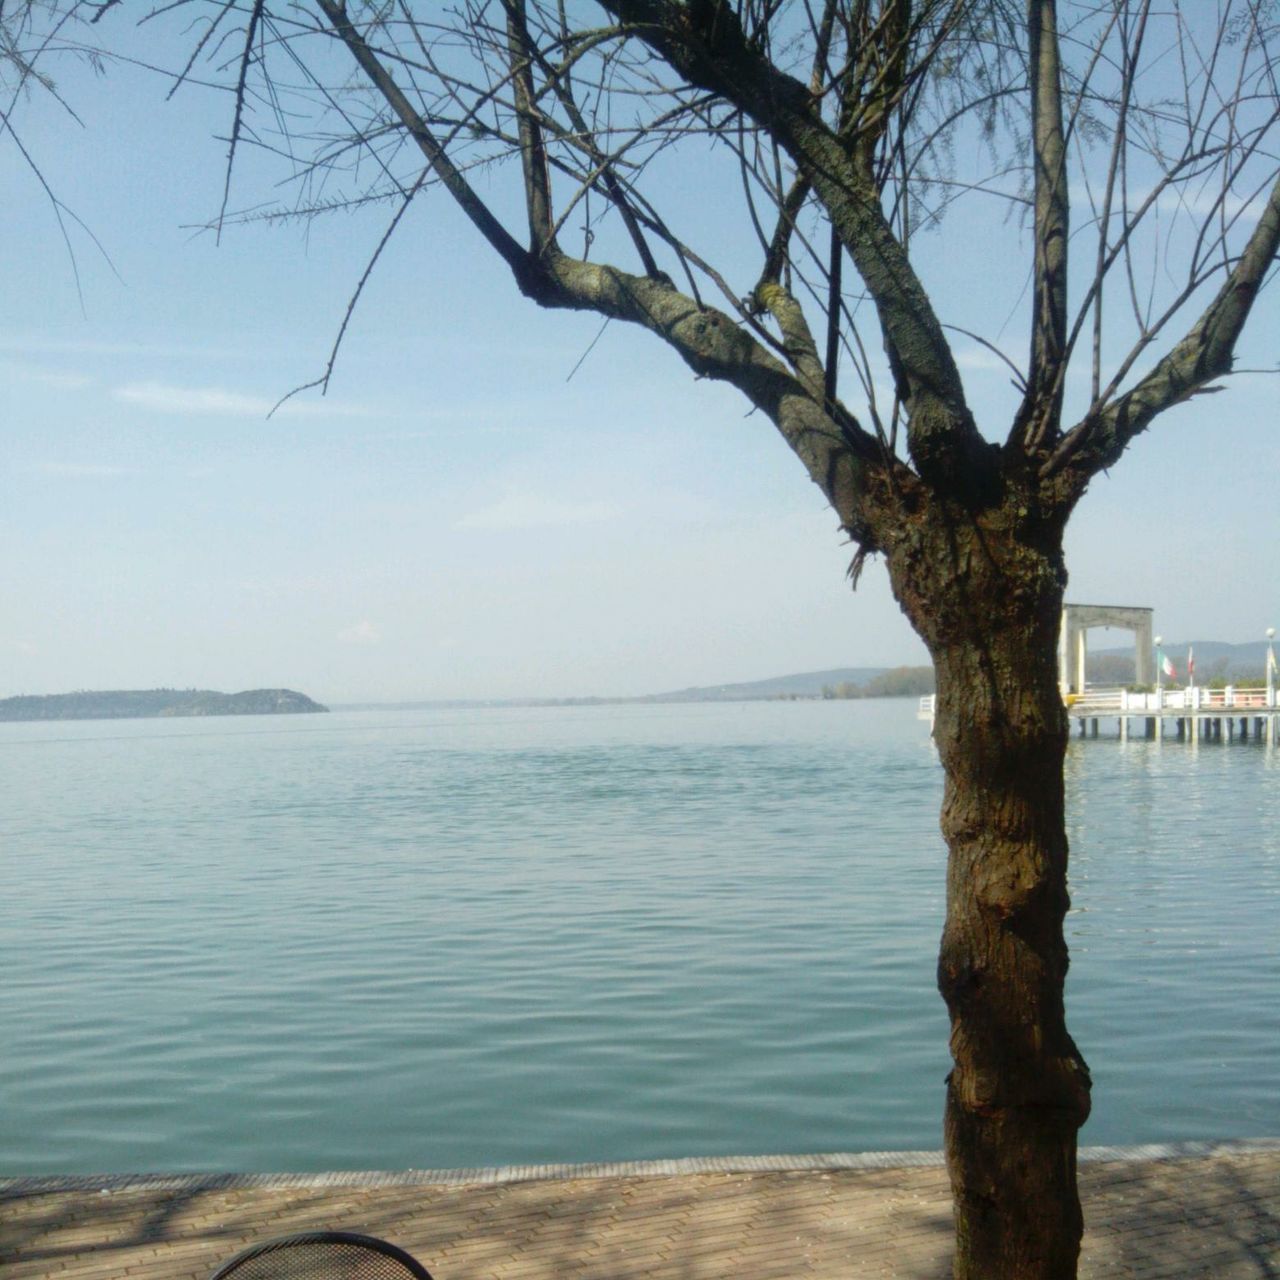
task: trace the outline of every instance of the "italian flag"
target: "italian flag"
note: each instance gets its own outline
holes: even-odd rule
[[[1161,652],[1159,656],[1159,661],[1160,669],[1165,676],[1171,679],[1177,679],[1177,674],[1175,668],[1169,657]]]

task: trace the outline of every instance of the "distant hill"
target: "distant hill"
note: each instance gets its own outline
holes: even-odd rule
[[[206,690],[153,689],[136,691],[85,691],[55,695],[26,695],[0,700],[0,721],[88,720],[138,718],[314,713],[327,712],[328,708],[295,691],[286,689],[261,689],[229,694]]]
[[[707,702],[807,698],[915,697],[934,690],[933,672],[930,666],[842,668],[791,674],[753,681],[694,687],[643,696],[588,696],[553,698],[437,700],[341,705],[338,710],[473,708],[503,706],[583,706],[617,704]],[[1233,644],[1219,641],[1197,640],[1189,642],[1194,648],[1198,684],[1219,678],[1261,683],[1264,678],[1266,641]],[[1098,684],[1132,684],[1135,678],[1133,647],[1089,651],[1087,679]],[[1183,678],[1188,641],[1162,645]]]
[[[1196,683],[1200,683],[1219,678],[1229,680],[1257,680],[1260,684],[1265,678],[1266,642],[1261,640],[1238,644],[1209,640],[1164,642],[1160,647],[1174,664],[1181,679],[1185,679],[1185,667],[1188,650],[1194,649]],[[1132,682],[1135,676],[1133,647],[1121,647],[1089,652],[1086,676],[1095,683],[1117,684]]]
[[[855,699],[897,697],[917,697],[934,693],[936,689],[935,671],[931,665],[897,667],[884,672],[861,684],[846,682],[823,686],[822,697],[832,699]]]
[[[795,697],[820,698],[826,689],[841,685],[863,685],[888,671],[885,667],[864,667],[860,668],[845,668],[787,675],[757,681],[698,687],[648,696],[642,701],[659,702],[730,701]]]

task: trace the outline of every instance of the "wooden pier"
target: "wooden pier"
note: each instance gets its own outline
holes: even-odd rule
[[[1261,687],[1229,687],[1218,689],[1197,686],[1141,692],[1120,688],[1086,687],[1083,693],[1068,693],[1063,697],[1069,720],[1078,727],[1079,737],[1098,736],[1100,720],[1117,719],[1121,742],[1135,736],[1157,741],[1169,737],[1184,741],[1258,741],[1274,747],[1280,740],[1280,707],[1275,686]],[[936,713],[936,695],[921,697],[917,717],[933,724]]]

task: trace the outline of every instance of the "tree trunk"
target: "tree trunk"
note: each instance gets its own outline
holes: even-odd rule
[[[1061,551],[1062,521],[1036,518],[1016,496],[992,513],[946,512],[943,519],[922,519],[889,553],[890,571],[899,600],[932,652],[937,674],[938,700],[935,737],[946,775],[941,827],[949,849],[946,916],[937,977],[950,1014],[953,1069],[947,1080],[945,1144],[956,1214],[955,1280],[1068,1280],[1075,1277],[1083,1224],[1076,1183],[1076,1137],[1089,1111],[1089,1073],[1065,1026],[1063,995],[1068,959],[1062,928],[1068,901],[1063,769],[1067,723],[1056,672],[1056,644],[1066,575]]]

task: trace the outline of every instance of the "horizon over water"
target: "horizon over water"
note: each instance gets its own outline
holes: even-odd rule
[[[942,773],[913,701],[693,703],[347,711],[318,716],[0,724],[1,963],[0,1175],[426,1168],[709,1155],[940,1147],[948,1019],[933,980],[943,909],[945,851],[937,828]],[[1280,752],[1255,744],[1072,740],[1066,764],[1071,865],[1069,1025],[1094,1073],[1094,1113],[1080,1138],[1087,1145],[1280,1135],[1273,1063],[1279,1058]]]

